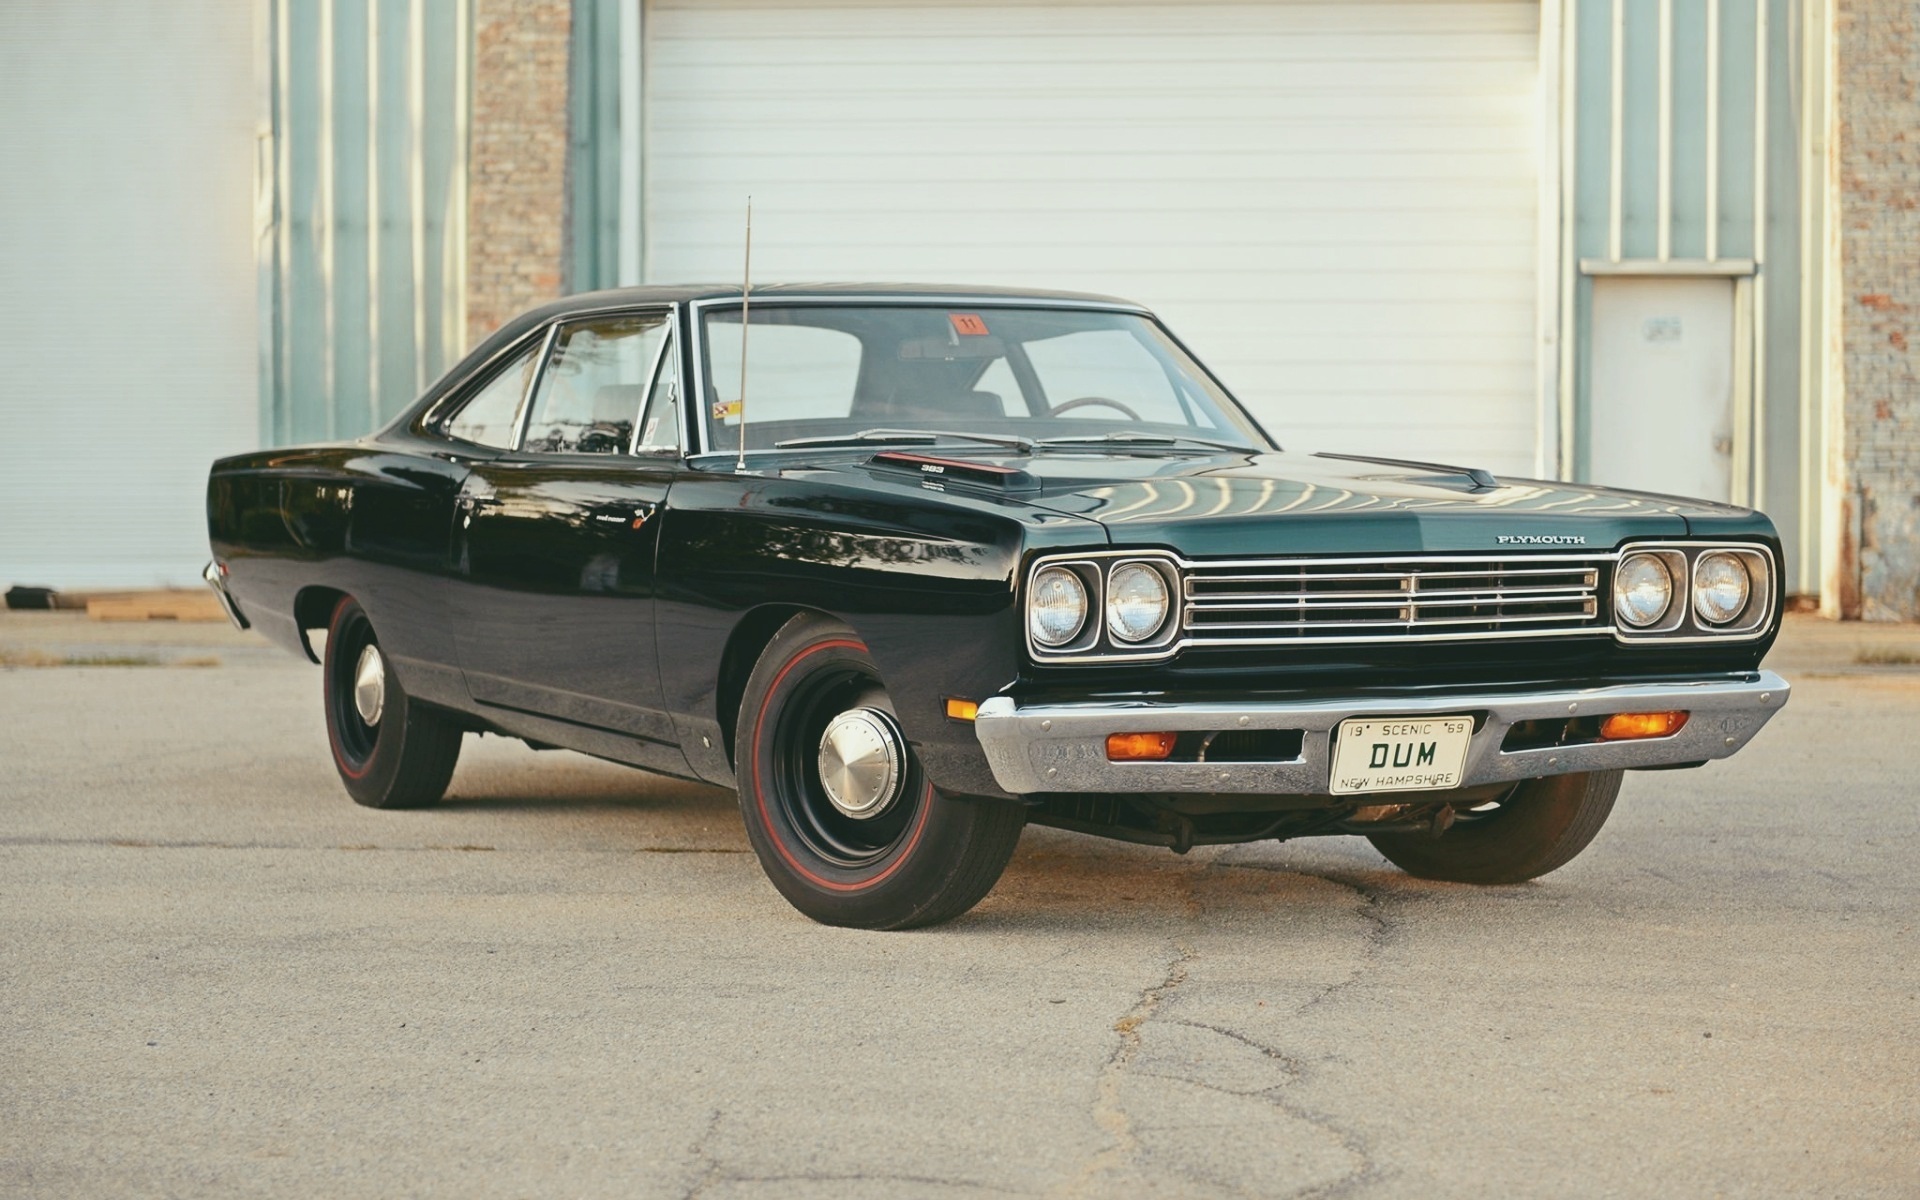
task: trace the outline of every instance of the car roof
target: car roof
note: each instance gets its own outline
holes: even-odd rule
[[[751,291],[754,297],[772,299],[807,298],[834,299],[867,298],[945,300],[968,299],[1076,304],[1087,303],[1142,309],[1136,302],[1105,295],[1062,290],[1014,288],[1000,286],[861,282],[815,283],[756,283]],[[620,288],[575,294],[543,307],[543,311],[566,312],[625,304],[668,303],[736,299],[742,292],[739,284],[698,283]]]
[[[576,314],[620,307],[738,299],[742,293],[738,284],[705,284],[696,283],[626,287],[573,294],[517,314],[482,340],[415,404],[394,421],[392,427],[406,426],[437,403],[457,382],[504,347],[547,322]],[[1146,307],[1125,299],[1092,293],[977,285],[940,285],[895,283],[757,283],[752,290],[753,298],[770,300],[795,299],[900,300],[965,303],[974,302],[1112,306],[1145,313]]]

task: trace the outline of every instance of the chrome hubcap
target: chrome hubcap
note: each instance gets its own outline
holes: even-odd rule
[[[377,647],[370,644],[362,649],[355,671],[353,697],[355,707],[362,721],[371,726],[377,725],[383,715],[385,687],[385,675],[384,660]]]
[[[839,812],[854,819],[869,819],[884,813],[899,799],[905,776],[906,747],[892,714],[873,708],[855,708],[832,718],[822,735],[818,756],[819,774],[829,800]]]

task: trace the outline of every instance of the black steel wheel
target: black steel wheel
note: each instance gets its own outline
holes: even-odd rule
[[[350,796],[359,804],[379,808],[412,808],[430,806],[443,796],[460,753],[463,730],[447,714],[414,701],[404,691],[386,659],[366,613],[356,601],[346,596],[337,604],[330,621],[323,667],[323,691],[330,745],[337,770]]]
[[[770,881],[798,910],[822,923],[872,929],[897,929],[934,924],[958,916],[982,899],[1004,871],[1025,822],[1025,807],[1007,800],[946,796],[928,781],[905,736],[866,648],[849,628],[824,617],[802,614],[783,627],[762,653],[744,693],[735,741],[740,803],[749,838]]]
[[[1381,854],[1410,874],[1427,879],[1488,885],[1520,883],[1544,875],[1568,863],[1591,843],[1610,813],[1622,784],[1622,770],[1566,775],[1523,781],[1495,801],[1459,813],[1452,825],[1437,838],[1424,834],[1379,834],[1368,838]]]

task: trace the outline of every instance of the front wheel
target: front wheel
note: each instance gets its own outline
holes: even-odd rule
[[[743,695],[736,738],[740,804],[749,839],[769,879],[797,910],[824,924],[871,929],[899,929],[936,924],[964,913],[986,895],[1001,875],[1024,826],[1025,808],[1008,800],[946,796],[931,785],[908,744],[867,649],[850,629],[822,617],[802,614],[786,624],[762,653]]]
[[[449,716],[409,698],[394,675],[364,609],[348,596],[337,603],[330,621],[323,666],[325,707],[330,746],[341,779],[353,801],[374,808],[417,808],[435,804],[446,791],[461,747],[463,731]]]
[[[1487,885],[1512,884],[1534,879],[1567,864],[1591,842],[1611,812],[1624,774],[1616,770],[1535,779],[1521,782],[1497,801],[1459,814],[1452,826],[1437,838],[1422,834],[1382,834],[1368,838],[1381,854],[1411,875],[1426,879]]]

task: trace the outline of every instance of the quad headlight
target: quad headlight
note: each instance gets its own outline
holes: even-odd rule
[[[1024,613],[1029,654],[1038,663],[1143,662],[1173,657],[1182,647],[1182,562],[1170,552],[1156,549],[1071,552],[1051,555],[1029,566]]]
[[[1088,614],[1087,589],[1076,572],[1064,566],[1048,566],[1034,575],[1028,609],[1028,629],[1036,644],[1047,647],[1059,647],[1072,641],[1084,628]]]
[[[1726,551],[1715,551],[1700,555],[1693,568],[1693,607],[1701,620],[1712,626],[1723,626],[1737,618],[1747,608],[1752,586],[1749,570],[1740,557]]]
[[[1612,595],[1617,637],[1629,642],[1686,641],[1699,642],[1762,637],[1772,625],[1777,596],[1776,567],[1772,551],[1765,546],[1674,541],[1637,543],[1623,548],[1614,574]]]
[[[1170,607],[1169,590],[1161,572],[1144,563],[1130,562],[1116,567],[1108,577],[1105,606],[1107,630],[1116,640],[1131,644],[1142,642],[1157,633],[1165,623]]]
[[[1659,623],[1671,609],[1675,583],[1672,572],[1663,557],[1650,553],[1634,553],[1621,558],[1614,584],[1614,608],[1619,619],[1631,628],[1642,629]]]

